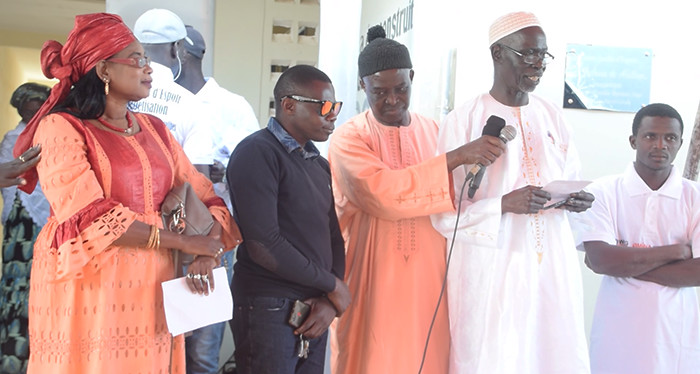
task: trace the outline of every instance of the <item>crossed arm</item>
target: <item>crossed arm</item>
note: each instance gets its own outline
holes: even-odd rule
[[[656,283],[664,286],[680,288],[681,287],[695,287],[700,286],[700,258],[694,258],[675,262],[662,266],[636,277],[638,279]]]
[[[602,241],[590,241],[583,243],[586,253],[585,264],[596,273],[619,277],[632,277],[670,287],[689,287],[700,286],[700,258],[692,258],[692,250],[690,244],[679,244],[633,249],[626,247],[608,244]]]

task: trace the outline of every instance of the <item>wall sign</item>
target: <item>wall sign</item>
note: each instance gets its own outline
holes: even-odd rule
[[[649,104],[651,75],[652,50],[643,48],[628,48],[586,45],[582,44],[567,44],[564,96],[564,108],[590,109],[629,112],[636,112],[643,106]]]

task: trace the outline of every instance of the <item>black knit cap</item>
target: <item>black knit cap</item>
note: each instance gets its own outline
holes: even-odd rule
[[[380,71],[392,69],[412,68],[412,65],[408,49],[402,44],[391,39],[387,39],[384,27],[377,25],[370,28],[367,33],[367,38],[368,44],[360,53],[358,60],[358,71],[361,78],[375,73]]]

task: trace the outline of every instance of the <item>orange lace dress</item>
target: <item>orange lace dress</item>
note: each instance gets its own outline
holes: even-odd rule
[[[35,245],[29,297],[30,373],[100,373],[185,373],[184,337],[178,336],[173,340],[168,332],[164,316],[161,283],[174,277],[171,250],[111,245],[135,220],[162,226],[158,209],[163,199],[172,186],[188,181],[224,228],[223,240],[229,249],[233,247],[237,232],[223,201],[215,195],[210,182],[193,167],[161,121],[148,115],[136,114],[141,130],[132,136],[124,136],[104,130],[65,114],[50,114],[41,121],[33,142],[42,144],[42,159],[37,167],[42,188],[51,206],[52,212]]]

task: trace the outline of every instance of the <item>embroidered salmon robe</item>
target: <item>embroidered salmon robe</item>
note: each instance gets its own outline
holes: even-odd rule
[[[340,127],[332,137],[329,151],[337,213],[346,245],[346,281],[352,295],[352,303],[335,324],[332,339],[332,370],[334,374],[377,373],[418,373],[432,318],[436,316],[430,339],[423,373],[447,373],[450,340],[445,296],[436,312],[445,273],[445,240],[432,226],[429,214],[453,210],[450,178],[447,171],[445,155],[435,156],[438,127],[434,121],[412,113],[409,127],[391,127],[380,124],[369,110],[354,117]]]
[[[42,144],[42,158],[37,167],[41,186],[51,206],[51,215],[39,235],[35,245],[29,297],[30,373],[101,373],[185,373],[184,340],[181,335],[172,340],[165,322],[161,282],[174,278],[174,268],[170,249],[152,249],[111,245],[136,220],[162,227],[159,208],[164,197],[173,186],[188,180],[224,230],[222,241],[231,249],[240,237],[222,200],[215,195],[210,182],[193,167],[161,121],[145,114],[136,114],[141,131],[132,136],[124,136],[104,130],[65,114],[51,114],[42,119],[33,142]]]

